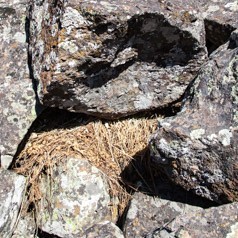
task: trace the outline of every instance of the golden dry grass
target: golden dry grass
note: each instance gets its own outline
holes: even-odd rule
[[[102,121],[90,121],[86,124],[70,129],[56,129],[51,131],[38,133],[32,133],[25,147],[21,152],[16,162],[17,165],[16,172],[29,177],[29,202],[36,204],[41,197],[41,192],[39,189],[39,182],[43,173],[50,175],[53,168],[61,161],[70,157],[87,159],[90,163],[98,168],[107,176],[110,187],[110,192],[111,196],[119,198],[120,204],[119,211],[122,212],[128,200],[129,195],[120,184],[120,175],[123,170],[133,158],[136,153],[146,148],[151,133],[155,131],[159,119],[150,119],[143,118],[139,119],[127,119],[119,121],[103,123]]]

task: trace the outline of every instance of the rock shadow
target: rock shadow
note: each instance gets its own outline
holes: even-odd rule
[[[207,208],[220,205],[216,203],[202,197],[197,196],[191,191],[186,191],[181,187],[173,183],[163,172],[163,171],[158,169],[158,167],[154,166],[152,161],[150,160],[150,156],[148,146],[144,150],[140,151],[133,156],[133,160],[128,165],[121,174],[121,178],[126,188],[129,193],[140,192],[144,193],[150,196],[155,196],[164,199],[168,200],[187,204],[204,208]]]
[[[92,89],[101,87],[109,81],[116,78],[124,71],[137,62],[153,63],[158,68],[172,67],[176,65],[181,66],[186,66],[189,62],[200,50],[199,44],[193,36],[188,31],[184,31],[175,26],[170,24],[166,18],[162,15],[151,13],[144,13],[146,14],[133,16],[127,23],[127,31],[124,36],[117,28],[116,39],[106,40],[103,42],[104,48],[108,50],[108,52],[116,46],[117,50],[114,60],[118,60],[119,54],[124,52],[125,49],[133,49],[133,52],[136,52],[136,56],[134,56],[119,65],[115,67],[110,67],[113,62],[106,62],[104,61],[96,63],[89,61],[79,67],[78,71],[84,70],[86,76],[83,80],[79,79],[80,83],[82,83],[86,86]],[[95,27],[90,29],[98,35],[106,33],[109,25],[113,25],[113,23],[99,23],[97,22]]]
[[[209,56],[213,51],[214,51],[220,46],[224,44],[228,41],[231,34],[231,32],[235,30],[236,29],[228,24],[225,25],[211,20],[205,19],[204,22],[205,26],[206,38],[206,44]]]

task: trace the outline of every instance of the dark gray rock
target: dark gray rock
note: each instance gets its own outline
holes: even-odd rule
[[[26,25],[26,11],[28,0],[9,0],[0,2],[0,59],[1,57],[0,66],[0,99],[1,103],[0,108],[0,157],[1,167],[7,168],[11,162],[19,144],[23,138],[31,124],[36,117],[35,106],[35,95],[29,73],[28,66],[27,49],[25,23]]]
[[[10,238],[14,230],[15,226],[21,206],[22,199],[24,194],[26,184],[25,183],[25,177],[21,176],[9,171],[0,169],[0,176],[1,180],[0,185],[0,237],[5,238]]]
[[[202,210],[201,208],[181,203],[177,202],[174,202],[158,198],[148,196],[144,194],[140,193],[134,194],[128,211],[127,216],[125,221],[124,230],[125,237],[129,238],[140,237],[153,237],[153,234],[156,234],[156,231],[161,228],[166,227],[166,225],[172,222],[178,215],[190,213],[193,214],[194,212]]]
[[[124,238],[124,236],[121,230],[113,223],[109,221],[105,221],[97,224],[88,229],[82,237],[83,238]]]
[[[86,230],[93,226],[94,224],[105,221],[111,221],[115,222],[115,218],[112,215],[110,208],[111,201],[109,193],[109,189],[105,177],[96,167],[92,166],[86,161],[78,159],[68,158],[66,162],[58,165],[54,170],[52,177],[52,184],[46,178],[42,180],[43,199],[39,205],[38,219],[39,228],[44,232],[66,238],[77,238],[82,236]]]
[[[238,99],[238,50],[237,40],[238,36],[237,32],[233,32],[230,42],[220,47],[211,55],[210,59],[201,69],[192,86],[187,91],[184,99],[185,103],[180,113],[175,117],[164,119],[161,123],[158,130],[151,139],[150,144],[151,158],[159,168],[163,170],[171,180],[180,185],[187,190],[195,192],[196,194],[220,203],[238,200],[238,178],[237,145],[238,137],[237,133],[238,117],[237,111]]]
[[[127,1],[78,1],[74,0],[64,1],[58,1],[55,5],[50,1],[38,1],[34,0],[31,5],[30,17],[31,21],[31,36],[30,41],[33,58],[32,64],[35,78],[39,81],[38,93],[43,104],[55,107],[64,108],[71,111],[82,112],[108,118],[116,118],[142,111],[170,105],[180,98],[185,89],[206,59],[205,32],[203,20],[191,13],[178,12],[177,14],[162,8],[158,0],[137,1],[133,0]]]

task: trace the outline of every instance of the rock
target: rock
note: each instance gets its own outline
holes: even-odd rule
[[[238,24],[237,20],[238,14],[238,4],[236,0],[230,1],[232,0],[218,0],[208,1],[202,0],[207,3],[204,5],[202,15],[205,20],[206,34],[207,41],[208,47],[210,46],[211,47],[210,51],[214,50],[215,49],[226,42],[229,38],[230,35],[232,31],[238,28]]]
[[[0,99],[1,103],[0,110],[0,157],[1,167],[7,168],[11,162],[19,144],[25,135],[32,122],[36,118],[35,103],[36,105],[35,95],[30,77],[28,66],[27,46],[25,29],[26,25],[26,9],[28,1],[26,0],[9,0],[0,2],[0,56],[1,60],[0,65]]]
[[[82,237],[83,238],[124,238],[124,236],[121,230],[113,223],[109,221],[105,221],[97,224],[88,229]]]
[[[125,237],[129,238],[140,237],[152,237],[153,234],[157,232],[155,231],[165,226],[174,220],[178,215],[182,214],[193,213],[202,210],[201,208],[181,203],[177,202],[174,202],[163,199],[153,197],[140,193],[135,193],[128,210],[127,216],[125,221],[124,230]]]
[[[10,171],[0,169],[0,178],[1,176],[0,190],[0,237],[5,238],[10,238],[13,232],[14,228],[20,210],[23,194],[24,196],[25,186],[25,177],[16,174]]]
[[[221,203],[238,200],[238,177],[237,144],[238,139],[237,132],[238,118],[237,109],[238,101],[237,97],[238,87],[238,47],[237,42],[238,36],[237,31],[232,34],[231,41],[217,49],[211,56],[209,61],[203,66],[191,87],[186,91],[184,100],[185,102],[181,112],[177,116],[165,119],[161,122],[157,131],[152,137],[150,143],[151,158],[158,167],[163,170],[170,179],[187,190],[195,192],[196,194],[211,200]]]
[[[110,208],[111,200],[108,191],[109,189],[104,176],[98,169],[92,166],[86,161],[78,159],[68,159],[65,164],[59,165],[55,169],[52,176],[52,187],[49,189],[49,180],[47,184],[47,178],[43,183],[42,181],[43,195],[44,199],[41,205],[38,218],[39,228],[44,232],[66,238],[81,237],[85,231],[97,223],[105,221],[114,221],[111,214]]]
[[[238,203],[231,204],[225,205],[208,209],[200,210],[196,212],[187,214],[182,214],[176,217],[174,221],[173,221],[166,227],[169,234],[173,238],[177,237],[182,238],[201,238],[199,237],[208,238],[212,237],[215,238],[236,238],[238,233]]]
[[[32,56],[32,66],[35,79],[39,82],[38,89],[38,94],[43,104],[48,106],[62,108],[72,111],[85,113],[107,118],[116,118],[160,107],[165,107],[176,102],[183,94],[186,87],[194,77],[202,63],[207,59],[207,51],[205,45],[205,32],[203,20],[195,15],[182,13],[174,14],[168,10],[164,12],[158,0],[139,1],[131,0],[126,2],[109,0],[105,1],[57,1],[55,5],[48,0],[40,1],[34,0],[31,5],[30,17],[31,23],[30,41]]]
[[[27,213],[23,215],[22,214],[18,222],[15,230],[14,231],[13,236],[12,234],[11,238],[36,238],[39,236],[36,236],[36,226],[35,221],[33,215],[34,214],[31,214]]]

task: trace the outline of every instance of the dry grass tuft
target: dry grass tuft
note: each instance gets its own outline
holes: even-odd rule
[[[129,195],[120,184],[120,175],[123,170],[133,158],[136,153],[146,148],[151,133],[155,131],[159,119],[126,119],[121,121],[104,123],[100,121],[90,121],[83,125],[70,129],[56,129],[48,132],[36,133],[32,133],[27,144],[18,157],[16,172],[29,177],[29,203],[36,204],[41,198],[41,192],[39,189],[39,184],[42,174],[46,173],[48,175],[52,174],[53,167],[57,165],[60,161],[70,157],[87,159],[90,163],[98,168],[107,176],[110,187],[110,194],[114,197],[118,197],[120,202],[119,212],[123,211],[129,197]]]

